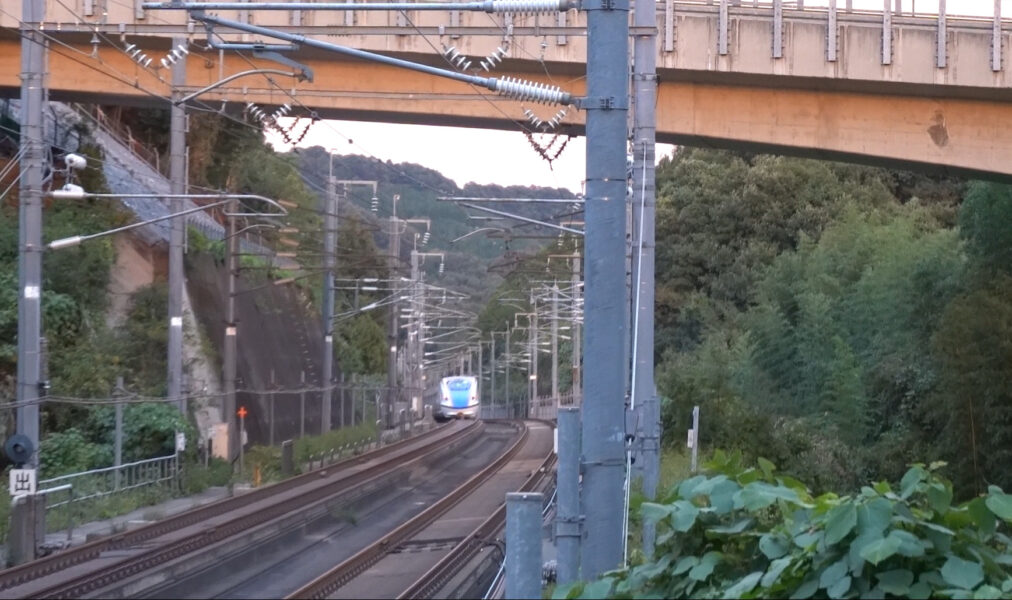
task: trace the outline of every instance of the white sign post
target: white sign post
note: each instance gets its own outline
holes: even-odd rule
[[[11,469],[9,483],[10,495],[13,497],[17,497],[35,494],[37,489],[37,471],[34,469]]]

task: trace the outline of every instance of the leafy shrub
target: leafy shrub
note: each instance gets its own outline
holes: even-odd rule
[[[887,481],[868,486],[852,497],[828,493],[814,497],[805,485],[790,477],[775,474],[774,464],[759,458],[759,467],[743,469],[740,454],[716,453],[707,473],[681,481],[661,502],[641,504],[642,517],[658,522],[657,560],[609,573],[596,582],[556,588],[554,598],[586,597],[799,598],[824,597],[995,598],[1012,596],[1012,540],[1007,534],[1012,519],[1012,496],[992,485],[987,494],[953,507],[953,486],[935,473],[941,464],[911,466],[895,490]]]
[[[209,462],[207,467],[193,463],[185,465],[182,474],[181,488],[184,495],[189,495],[197,494],[212,486],[225,486],[230,482],[232,475],[232,467],[230,463],[220,458],[213,458]]]

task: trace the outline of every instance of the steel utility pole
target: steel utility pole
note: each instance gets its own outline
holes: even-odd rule
[[[583,484],[583,507],[586,520],[586,535],[582,546],[581,578],[589,580],[621,565],[623,557],[625,420],[624,382],[628,301],[624,284],[626,241],[626,150],[629,85],[628,0],[588,0],[582,7],[588,12],[586,131],[585,276],[586,283],[584,361],[587,367],[582,427],[584,477]]]
[[[409,369],[410,377],[409,377],[412,399],[412,410],[421,410],[421,394],[421,363],[423,350],[422,337],[423,322],[420,316],[421,305],[420,292],[420,255],[414,248],[411,252],[411,288],[410,301],[411,313],[410,317],[413,327],[409,327],[408,348]],[[418,402],[419,406],[416,407],[415,393],[419,393]]]
[[[168,300],[169,328],[167,356],[167,395],[176,401],[180,411],[186,414],[186,406],[182,388],[183,362],[182,358],[183,328],[182,302],[184,281],[183,272],[183,244],[185,217],[179,216],[171,219],[168,274]],[[173,213],[183,212],[183,198],[178,196],[187,193],[185,176],[186,158],[186,114],[182,104],[176,102],[182,95],[182,88],[186,82],[186,57],[184,56],[172,64],[172,97],[174,101],[170,110],[170,189],[172,194],[177,196],[171,199],[170,206]],[[172,42],[174,47],[187,44],[185,37],[175,37]]]
[[[511,352],[510,348],[511,342],[511,331],[507,321],[505,339],[505,390],[504,395],[505,399],[504,403],[506,416],[507,419],[512,417],[512,411],[510,393],[510,368]]]
[[[333,349],[334,274],[336,249],[338,200],[336,189],[336,180],[333,175],[331,154],[331,168],[327,183],[327,192],[323,207],[324,219],[324,266],[325,270],[323,286],[322,305],[323,345],[322,354],[321,434],[331,430],[331,416]]]
[[[236,217],[228,216],[228,237],[226,247],[227,290],[224,346],[223,350],[224,418],[227,425],[228,454],[227,459],[231,463],[238,454],[241,443],[236,420],[237,342],[237,327],[235,298],[237,293],[238,259],[238,242]],[[234,215],[237,211],[238,203],[236,199],[228,203],[228,212]]]
[[[557,284],[553,284],[552,290],[551,327],[551,354],[552,358],[551,367],[551,392],[553,401],[558,408],[559,402],[558,359],[558,296],[559,290]]]
[[[388,361],[387,392],[383,420],[387,428],[394,426],[393,419],[394,405],[397,394],[398,322],[398,301],[390,303],[388,341],[389,348]],[[400,195],[394,194],[392,204],[393,208],[389,223],[389,238],[390,261],[389,268],[393,291],[395,298],[400,292],[396,273],[400,255],[400,244],[399,225],[396,213],[397,202]]]
[[[493,330],[490,334],[490,380],[490,405],[492,408],[492,418],[496,418],[495,385],[495,374],[496,370],[495,359],[495,333]]]
[[[44,160],[43,115],[45,96],[44,84],[45,64],[45,39],[39,28],[44,19],[46,0],[22,0],[21,91],[21,145],[19,201],[19,274],[16,432],[29,438],[33,447],[33,452],[25,468],[38,468],[39,428],[39,406],[36,402],[40,394],[42,353],[41,336],[42,234],[42,187]]]
[[[644,33],[637,34],[634,43],[633,84],[634,103],[633,152],[633,243],[639,257],[634,262],[634,295],[636,302],[633,308],[636,329],[632,389],[633,398],[640,413],[638,439],[641,455],[637,464],[643,475],[642,482],[644,497],[654,499],[659,475],[660,414],[654,375],[655,233],[655,157],[657,80],[656,71],[656,0],[638,0],[635,6],[633,22]],[[643,548],[646,556],[652,556],[655,533],[654,522],[643,520]]]

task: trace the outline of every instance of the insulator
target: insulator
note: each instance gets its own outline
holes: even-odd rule
[[[529,14],[544,13],[551,13],[564,12],[573,7],[573,3],[569,0],[491,0],[490,7],[486,8],[486,12],[499,13]]]
[[[439,264],[438,274],[443,274],[444,272],[445,267],[445,263],[441,261]]]
[[[562,90],[557,86],[534,82],[530,82],[510,77],[489,80],[489,88],[503,96],[520,101],[531,101],[543,103],[567,104],[570,100],[570,95]]]
[[[486,71],[493,69],[499,64],[502,63],[503,59],[508,53],[508,49],[498,46],[496,50],[480,62],[481,67]]]
[[[444,50],[443,54],[446,59],[460,70],[468,70],[471,66],[472,62],[464,54],[457,50],[453,45]]]
[[[370,207],[371,211],[375,213],[377,213],[379,208],[379,202],[378,198],[374,196],[371,200]]]

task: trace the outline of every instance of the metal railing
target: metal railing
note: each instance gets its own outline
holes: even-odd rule
[[[102,507],[105,501],[116,495],[133,490],[160,488],[170,491],[176,487],[180,473],[179,456],[172,455],[128,463],[122,465],[86,471],[40,480],[38,484],[39,493],[46,496],[45,508],[47,529],[51,531],[68,530],[68,537],[73,530],[74,524],[98,518],[100,513],[106,512]]]
[[[897,10],[895,0],[890,0],[891,14],[898,17],[911,17],[938,18],[938,2],[927,2],[904,0]],[[845,0],[836,0],[837,11],[842,14],[882,15],[885,3],[881,0],[854,0],[849,3]],[[971,20],[990,20],[994,15],[985,8],[973,13],[966,11],[967,5],[962,2],[950,2],[945,12],[948,17]],[[781,5],[784,10],[816,12],[828,12],[830,0],[782,0]],[[728,0],[727,4],[729,8],[774,9],[774,0]],[[720,6],[720,0],[675,0],[676,7],[696,5],[707,6]],[[1007,16],[1002,16],[1003,21],[1009,20]],[[663,9],[662,5],[658,2],[658,8]]]

